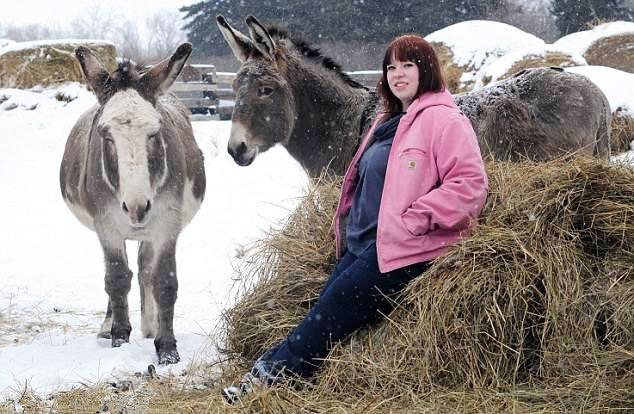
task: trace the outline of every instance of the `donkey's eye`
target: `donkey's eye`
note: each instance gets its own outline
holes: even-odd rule
[[[266,97],[271,95],[274,91],[274,89],[270,87],[266,86],[261,86],[263,87],[259,87],[257,91],[257,96],[260,97]]]

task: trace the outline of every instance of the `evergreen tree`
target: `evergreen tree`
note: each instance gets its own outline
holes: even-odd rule
[[[551,12],[555,17],[557,26],[562,36],[571,33],[587,29],[590,22],[603,20],[620,20],[618,19],[631,20],[634,16],[634,11],[624,4],[624,0],[553,0],[550,7]]]
[[[398,0],[387,3],[382,0],[322,0],[318,1],[310,0],[204,0],[180,9],[190,21],[184,28],[198,53],[202,55],[217,55],[231,53],[215,23],[215,15],[223,14],[233,26],[246,33],[243,19],[250,14],[254,15],[265,25],[275,23],[285,26],[294,34],[300,35],[309,41],[317,43],[324,41],[355,41],[384,43],[402,33],[417,33],[425,35],[454,23],[466,20],[486,18],[488,14],[504,5],[504,0],[445,0],[440,2],[436,0]]]

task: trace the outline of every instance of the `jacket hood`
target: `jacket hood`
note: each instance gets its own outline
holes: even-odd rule
[[[457,108],[452,96],[445,88],[441,91],[437,92],[427,92],[422,95],[413,101],[408,108],[407,112],[402,120],[408,122],[414,119],[419,113],[428,108],[434,106],[445,106],[451,108]]]

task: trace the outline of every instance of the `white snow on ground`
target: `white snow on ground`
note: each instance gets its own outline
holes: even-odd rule
[[[129,299],[133,329],[130,343],[118,348],[110,348],[110,341],[96,337],[107,304],[101,249],[95,234],[81,225],[66,207],[59,190],[58,173],[67,135],[80,114],[95,103],[94,96],[78,84],[68,84],[56,89],[29,90],[0,89],[0,262],[0,400],[19,391],[27,383],[37,392],[42,394],[68,389],[80,383],[91,383],[140,371],[157,362],[152,339],[143,339],[140,334],[140,310],[138,286],[134,278]],[[249,244],[289,214],[305,191],[307,180],[305,173],[281,146],[260,155],[250,167],[238,167],[225,151],[231,123],[226,121],[193,122],[196,138],[205,156],[207,179],[207,194],[201,210],[180,237],[177,253],[179,288],[174,325],[182,363],[158,368],[159,372],[179,373],[195,360],[213,361],[216,355],[214,346],[215,330],[221,313],[232,301],[233,267]],[[131,269],[136,273],[136,242],[127,242]]]
[[[618,21],[599,25],[590,30],[583,31],[570,34],[561,38],[552,44],[558,47],[569,52],[583,55],[588,48],[596,41],[602,38],[609,36],[627,33],[634,33],[634,22]]]
[[[568,55],[570,59],[574,64],[579,66],[587,64],[586,60],[580,55],[575,53],[571,53],[561,48],[554,45],[543,44],[524,48],[510,52],[492,61],[480,69],[476,75],[476,82],[473,89],[476,89],[486,85],[482,82],[487,78],[489,84],[496,81],[510,70],[513,65],[522,60],[532,57],[538,58],[541,57],[546,57],[548,53],[562,53]]]

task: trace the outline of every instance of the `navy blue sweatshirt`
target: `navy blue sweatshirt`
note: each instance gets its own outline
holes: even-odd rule
[[[376,127],[372,138],[372,142],[365,151],[359,161],[359,181],[348,218],[346,231],[347,247],[350,253],[359,256],[367,249],[375,246],[378,221],[378,216],[387,165],[388,157],[399,122],[404,113],[399,113]]]

